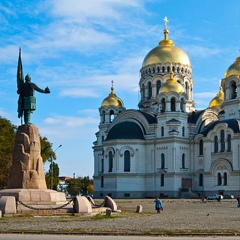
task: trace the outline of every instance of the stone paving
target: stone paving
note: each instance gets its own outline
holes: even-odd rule
[[[235,234],[240,235],[240,208],[237,208],[237,200],[222,200],[222,202],[210,201],[206,203],[202,203],[200,199],[163,199],[164,211],[157,215],[154,206],[154,199],[115,199],[118,208],[122,212],[114,212],[110,218],[105,215],[61,215],[43,216],[35,215],[19,216],[7,218],[0,218],[0,232],[41,232],[45,233],[49,232],[70,233],[86,233],[91,234],[95,233],[112,234],[151,234],[202,233],[206,233]],[[136,213],[136,209],[139,204],[143,207],[143,213]],[[102,202],[102,200],[95,200],[96,204]]]

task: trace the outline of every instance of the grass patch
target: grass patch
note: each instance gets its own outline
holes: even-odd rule
[[[34,216],[30,214],[22,214],[20,215],[16,215],[16,217],[21,218],[33,218]]]
[[[117,216],[111,216],[99,214],[98,214],[94,216],[93,215],[92,220],[100,220],[111,219],[120,218]]]

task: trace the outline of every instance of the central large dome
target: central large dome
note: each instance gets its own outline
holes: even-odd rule
[[[180,48],[176,46],[175,46],[173,41],[168,39],[168,35],[169,31],[165,29],[164,33],[165,35],[165,39],[160,42],[158,46],[152,49],[146,56],[143,61],[142,67],[143,67],[154,64],[165,63],[178,63],[191,66],[191,63],[189,58],[185,51],[184,51]]]

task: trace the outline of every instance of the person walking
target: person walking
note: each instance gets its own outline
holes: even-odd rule
[[[157,211],[157,213],[160,213],[160,209],[163,209],[162,202],[158,197],[157,197],[155,201],[155,208]]]

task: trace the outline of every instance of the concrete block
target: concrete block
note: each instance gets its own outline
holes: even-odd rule
[[[92,207],[90,203],[86,197],[84,196],[77,196],[74,201],[74,212],[77,213],[92,213]]]
[[[106,216],[111,216],[112,214],[112,210],[110,209],[106,209]]]
[[[12,216],[16,214],[16,201],[14,196],[4,196],[0,198],[0,209],[2,212],[3,216]]]
[[[117,211],[117,206],[115,202],[111,197],[107,196],[106,196],[104,200],[104,207],[108,207],[109,208],[113,211]]]
[[[142,213],[143,209],[142,205],[138,205],[136,211],[138,213]]]

